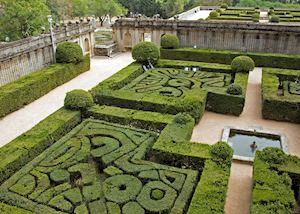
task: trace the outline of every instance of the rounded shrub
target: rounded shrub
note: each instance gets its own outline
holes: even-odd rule
[[[253,60],[250,57],[246,56],[239,56],[234,58],[231,64],[231,69],[235,72],[248,72],[253,70],[255,66],[255,64]]]
[[[280,22],[280,18],[278,16],[275,15],[271,16],[270,21],[270,22],[275,23],[279,23]]]
[[[287,159],[285,154],[281,149],[272,147],[268,147],[259,152],[259,158],[271,165],[283,164],[285,163]]]
[[[179,124],[184,125],[194,120],[193,119],[188,113],[178,113],[175,117],[173,121],[175,123]]]
[[[219,16],[219,13],[216,11],[212,11],[211,13],[210,11],[209,17],[211,18],[215,18]]]
[[[59,63],[75,63],[75,64],[80,62],[83,61],[83,52],[81,48],[77,43],[67,42],[63,42],[58,45],[56,51],[56,61]]]
[[[162,35],[161,42],[161,47],[165,49],[175,49],[179,48],[180,42],[179,44],[179,40],[177,36],[172,34],[167,34],[163,36]]]
[[[220,8],[215,11],[218,12],[220,14],[222,12],[222,8],[221,10]]]
[[[231,84],[227,89],[227,91],[225,91],[229,94],[234,95],[242,95],[242,87],[239,85]]]
[[[221,3],[221,8],[226,9],[228,8],[228,4],[224,3],[222,5]]]
[[[221,164],[230,165],[231,163],[232,158],[233,154],[233,150],[227,143],[223,142],[218,142],[218,143],[212,146],[210,152],[210,153],[212,160]]]
[[[254,13],[252,16],[252,19],[259,19],[260,15],[258,13]]]
[[[84,110],[87,108],[92,106],[93,104],[93,99],[92,95],[88,92],[83,90],[74,90],[72,91],[67,93],[66,98],[65,96],[64,104],[65,108],[73,110]]]
[[[150,42],[141,42],[133,47],[132,54],[133,60],[134,58],[137,62],[144,63],[148,63],[149,60],[152,63],[156,64],[160,57],[160,53],[159,49],[154,43]]]

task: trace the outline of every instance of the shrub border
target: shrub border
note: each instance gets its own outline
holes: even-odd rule
[[[65,83],[74,78],[80,74],[89,70],[90,68],[90,56],[85,56],[84,61],[77,64],[55,64],[48,67],[32,73],[4,86],[0,87],[0,117],[6,116],[8,114],[17,110],[39,98],[46,94],[55,88]]]

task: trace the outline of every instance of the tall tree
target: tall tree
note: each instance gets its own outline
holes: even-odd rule
[[[72,0],[72,10],[73,8],[72,13],[73,17],[83,17],[87,15],[88,15],[89,11],[89,9],[88,0]]]
[[[46,17],[50,12],[47,7],[44,0],[1,0],[1,7],[2,7],[1,11],[0,24],[0,32],[1,40],[4,40],[7,36],[11,40],[15,40],[23,38],[30,36],[39,34],[40,30],[42,26],[47,26],[47,19]]]
[[[184,0],[168,0],[164,3],[163,7],[168,17],[171,17],[175,15],[176,14],[183,12],[184,8],[184,2],[185,4]]]
[[[57,21],[65,20],[66,18],[70,18],[72,15],[73,5],[72,0],[46,0],[46,3],[48,7],[51,12],[51,13]]]
[[[106,20],[108,16],[114,16],[121,15],[128,12],[127,11],[126,8],[123,7],[120,3],[115,0],[109,0],[111,1],[103,0],[92,0],[90,6],[90,13],[95,16],[98,17],[101,23],[101,27],[102,26],[104,21]]]

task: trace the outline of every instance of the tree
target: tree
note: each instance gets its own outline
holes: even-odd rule
[[[88,15],[89,11],[88,0],[72,0],[72,16],[75,17],[83,17],[87,15]]]
[[[1,0],[0,4],[2,8],[1,10],[0,25],[0,36],[3,41],[7,36],[11,40],[15,40],[28,37],[30,36],[39,34],[40,30],[42,26],[47,26],[47,20],[46,16],[50,13],[45,3],[45,1],[41,0]]]
[[[127,12],[126,8],[123,7],[120,3],[115,0],[108,1],[106,0],[92,0],[90,6],[90,15],[94,15],[99,18],[100,22],[101,22],[101,26],[103,26],[103,22],[107,19],[107,16],[114,16],[121,15]]]
[[[48,7],[51,12],[51,13],[56,21],[60,21],[63,20],[63,21],[67,18],[71,17],[72,15],[72,9],[73,9],[72,5],[72,0],[46,0],[46,3]]]
[[[175,15],[176,14],[183,12],[184,8],[184,0],[167,0],[163,6],[164,10],[165,10],[168,17],[171,17]]]

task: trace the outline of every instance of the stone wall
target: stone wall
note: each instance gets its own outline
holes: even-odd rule
[[[119,50],[125,51],[130,49],[136,44],[144,40],[146,34],[151,36],[151,40],[158,45],[160,45],[160,39],[162,35],[171,33],[176,35],[179,37],[182,47],[192,47],[197,46],[198,48],[221,49],[254,52],[281,53],[290,54],[300,54],[300,25],[295,24],[287,25],[282,24],[242,22],[218,21],[196,21],[149,19],[118,19],[113,27],[114,31],[114,39],[118,45]]]
[[[53,51],[51,43],[51,39],[49,34],[43,34],[37,37],[32,37],[17,41],[3,44],[0,45],[0,86],[4,85],[32,72],[40,69],[53,63],[54,56],[53,55]],[[93,55],[94,39],[94,29],[91,24],[85,23],[78,24],[74,24],[66,26],[55,28],[54,32],[55,36],[55,45],[64,41],[70,41],[78,43],[82,48],[85,54],[89,54]]]

